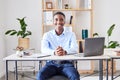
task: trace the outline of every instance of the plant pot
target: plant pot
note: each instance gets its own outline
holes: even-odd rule
[[[29,42],[30,42],[29,38],[19,38],[18,41],[18,45],[19,47],[23,47],[24,49],[28,49],[29,47]]]
[[[105,48],[104,51],[104,55],[117,55],[117,53],[115,51],[119,49],[115,48]]]

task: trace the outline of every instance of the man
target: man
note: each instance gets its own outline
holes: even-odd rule
[[[65,31],[64,28],[65,21],[65,17],[64,13],[60,12],[56,12],[53,16],[53,22],[55,26],[55,29],[48,32],[44,34],[43,39],[41,45],[41,50],[43,54],[48,54],[60,56],[63,56],[68,54],[77,53],[78,47],[76,40],[75,34],[73,32]],[[52,61],[47,61],[45,66],[39,71],[37,76],[37,80],[45,80],[49,78],[58,74],[66,76],[69,80],[79,80],[79,74],[77,70],[75,68],[72,61],[70,60],[69,62],[68,60],[58,61],[50,60]]]

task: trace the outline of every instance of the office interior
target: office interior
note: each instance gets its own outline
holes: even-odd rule
[[[16,36],[7,36],[5,35],[5,31],[9,29],[17,29],[19,25],[19,24],[16,19],[17,18],[24,17],[25,15],[26,19],[26,23],[28,24],[28,28],[31,32],[32,30],[32,34],[33,35],[29,36],[30,40],[30,47],[35,49],[35,51],[39,53],[41,50],[40,51],[41,46],[42,32],[42,0],[0,0],[0,78],[4,76],[5,74],[5,63],[3,60],[3,58],[16,52],[12,49],[15,49],[18,41],[18,37]],[[110,36],[111,40],[113,40],[118,41],[120,44],[120,36],[119,38],[120,30],[119,32],[120,28],[120,9],[119,11],[120,4],[119,6],[120,0],[94,0],[93,3],[93,15],[94,25],[93,23],[94,28],[94,32],[100,33],[98,34],[103,37],[107,37],[106,32],[108,29],[112,24],[116,24],[116,26],[113,33],[111,37]],[[116,60],[116,70],[120,70],[119,66],[120,66],[119,60]],[[98,65],[96,63],[94,66],[96,71],[98,69]],[[10,65],[12,69],[12,65],[10,63]],[[37,67],[38,67],[37,63],[36,66]]]

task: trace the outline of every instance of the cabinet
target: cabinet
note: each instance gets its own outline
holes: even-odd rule
[[[79,45],[81,45],[80,47],[79,48],[78,52],[82,52],[80,50],[81,47],[83,47],[80,43],[84,44],[84,39],[82,39],[82,31],[83,29],[87,29],[88,31],[88,37],[92,37],[93,31],[93,0],[42,0],[42,32],[43,34],[48,31],[54,28],[53,21],[53,16],[54,12],[58,11],[62,11],[66,16],[66,20],[65,29],[70,30],[74,32],[75,32],[77,38],[78,44]],[[88,66],[87,64],[89,63],[90,65],[90,69],[88,70],[81,69],[80,72],[80,73],[85,72],[93,72],[94,68],[93,67],[93,63],[94,62],[90,61],[85,65]],[[81,63],[82,62],[78,62],[78,70],[79,68],[79,67]]]

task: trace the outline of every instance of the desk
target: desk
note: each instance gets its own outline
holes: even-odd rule
[[[9,56],[4,58],[3,60],[7,61],[6,62],[6,80],[8,80],[8,61],[14,61],[15,62],[15,66],[16,80],[18,80],[17,65],[17,61],[39,61],[54,60],[76,60],[74,61],[79,60],[98,60],[99,62],[99,73],[100,71],[99,76],[99,80],[103,80],[103,60],[107,60],[106,61],[107,68],[108,66],[108,59],[110,59],[110,57],[105,55],[100,56],[86,57],[80,57],[72,55],[58,56],[51,56],[39,58],[35,58],[27,57],[28,58],[23,57],[19,57],[15,54],[13,54]],[[108,68],[106,70],[106,80],[108,80]]]
[[[113,69],[114,67],[113,63],[115,58],[116,59],[120,59],[120,56],[114,55],[109,55],[111,59],[111,80],[114,80],[114,76],[113,78],[114,74],[113,70],[115,69]],[[116,79],[119,75],[120,76],[119,74],[117,77],[116,75]]]

